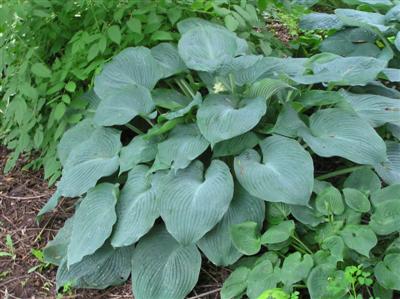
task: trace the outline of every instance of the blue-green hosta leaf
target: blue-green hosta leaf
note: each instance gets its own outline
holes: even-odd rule
[[[346,245],[346,246],[367,257],[369,257],[369,253],[372,248],[376,246],[377,242],[377,238],[373,230],[369,227],[365,225],[357,225],[351,224],[353,225],[348,225],[342,230],[341,235]]]
[[[354,94],[343,91],[342,90],[341,94],[346,101],[354,110],[360,117],[366,119],[373,127],[377,127],[382,125],[386,123],[395,123],[400,121],[400,100],[371,94]]]
[[[336,9],[335,12],[336,15],[344,25],[355,27],[366,27],[370,26],[374,27],[383,32],[388,31],[389,27],[385,25],[385,16],[381,14],[377,13],[367,12],[351,9]]]
[[[293,220],[288,220],[280,223],[276,225],[269,227],[265,233],[261,236],[261,243],[264,244],[275,244],[283,242],[289,239],[290,237],[293,233],[295,229],[295,224]]]
[[[265,206],[264,202],[250,195],[238,184],[236,184],[233,198],[228,210],[220,222],[197,243],[199,247],[206,256],[210,260],[216,265],[228,266],[237,261],[242,255],[233,245],[230,235],[230,227],[233,225],[248,221],[252,221],[256,223],[261,227],[265,216]]]
[[[343,24],[337,16],[333,14],[321,13],[311,13],[302,17],[299,24],[300,28],[304,30],[322,30],[337,29],[341,29],[343,26]]]
[[[279,78],[279,76],[284,75],[295,77],[304,73],[306,69],[305,68],[305,64],[307,61],[307,59],[301,58],[283,58],[269,57],[265,57],[253,64],[241,69],[235,70],[233,73],[234,78],[237,85],[241,86],[245,84],[251,84],[261,79],[273,77]]]
[[[344,191],[343,192],[346,204],[351,208],[357,212],[366,213],[370,210],[371,206],[371,205],[367,197],[360,191],[356,189],[350,188],[346,188],[342,190]]]
[[[152,97],[155,104],[157,106],[168,109],[169,110],[177,110],[183,108],[188,105],[191,101],[191,99],[178,92],[175,90],[171,89],[157,88],[152,91]]]
[[[374,44],[377,38],[376,34],[371,31],[367,29],[361,28],[346,28],[348,29],[341,30],[323,40],[320,45],[320,52],[326,52],[333,53],[338,55],[347,57],[354,56],[366,56],[373,57],[377,58],[381,52],[381,49]]]
[[[127,86],[132,86],[139,85],[145,87],[150,90],[153,89],[158,80],[163,77],[163,70],[156,59],[152,55],[150,50],[144,47],[137,47],[133,48],[126,48],[113,58],[112,61],[106,64],[101,74],[96,77],[94,89],[96,93],[102,100],[113,99],[117,103],[119,95],[115,91],[126,89]]]
[[[243,52],[243,48],[239,44],[236,35],[223,27],[206,24],[197,24],[199,25],[183,33],[178,45],[178,49],[179,53],[187,67],[199,71],[212,72],[216,71],[224,65],[231,63],[234,57]]]
[[[388,161],[380,165],[376,165],[375,168],[376,171],[386,184],[391,185],[396,184],[400,184],[400,143],[391,141],[386,142]]]
[[[186,168],[190,163],[200,155],[208,148],[209,144],[206,139],[202,136],[196,124],[187,124],[185,125],[178,125],[171,131],[166,140],[158,144],[158,152],[157,157],[159,162],[164,165],[170,166],[175,170]]]
[[[385,77],[385,79],[391,82],[400,82],[400,69],[390,68],[385,68],[382,72],[382,73]]]
[[[163,77],[165,78],[182,72],[186,70],[186,67],[183,61],[179,55],[177,48],[173,45],[169,43],[161,43],[151,49],[151,53],[154,58],[158,61],[162,68],[163,72]]]
[[[107,243],[99,249],[93,254],[85,257],[79,262],[68,267],[66,260],[59,266],[56,278],[58,289],[67,284],[71,284],[72,287],[77,288],[104,289],[110,286],[119,285],[126,281],[130,274],[131,268],[131,264],[130,263],[133,250],[133,247],[126,247],[114,249]]]
[[[310,117],[310,131],[302,130],[300,134],[315,153],[320,156],[325,157],[339,156],[360,164],[367,164],[374,165],[383,162],[387,159],[386,154],[386,147],[384,142],[367,121],[363,120],[353,113],[339,109],[334,108],[330,109],[319,110]]]
[[[242,294],[246,290],[248,277],[250,271],[251,270],[245,267],[240,267],[236,269],[235,269],[225,281],[221,290],[221,299],[231,299]]]
[[[385,18],[386,22],[399,21],[400,19],[400,4],[398,4],[393,7],[386,13]]]
[[[389,124],[388,127],[389,130],[395,138],[397,138],[400,142],[400,123],[396,124]]]
[[[197,93],[193,98],[191,102],[186,106],[181,109],[175,111],[171,111],[166,113],[161,116],[165,118],[165,119],[170,120],[184,116],[192,110],[192,108],[197,107],[202,104],[202,98],[200,93]]]
[[[341,215],[344,211],[345,207],[343,201],[342,196],[339,190],[333,186],[329,186],[317,195],[315,203],[316,203],[316,208],[321,214],[326,215],[330,215],[334,214],[337,215]]]
[[[61,179],[58,185],[58,189],[61,195],[71,197],[79,196],[86,192],[91,188],[95,186],[97,181],[102,177],[108,176],[117,171],[119,165],[118,160],[118,154],[121,148],[120,135],[119,131],[109,128],[97,128],[88,139],[72,149],[65,163]]]
[[[351,188],[356,189],[366,194],[370,194],[380,189],[382,184],[381,185],[381,181],[375,172],[371,168],[367,167],[362,168],[357,170],[351,173],[349,177],[345,180],[344,184],[344,188]]]
[[[198,279],[201,266],[201,256],[195,245],[182,246],[162,227],[156,227],[140,241],[134,252],[132,260],[132,288],[135,299],[184,299],[196,284]]]
[[[337,85],[365,85],[370,82],[375,80],[377,76],[386,66],[386,61],[370,57],[347,57],[333,56],[328,59],[318,59],[312,63],[311,68],[314,74],[306,75],[299,75],[292,77],[293,80],[302,84],[311,84],[327,82]]]
[[[213,145],[221,141],[229,139],[233,137],[241,135],[249,131],[257,125],[261,118],[266,112],[266,100],[261,97],[243,99],[239,102],[235,97],[219,94],[207,96],[197,112],[197,123],[201,132],[206,139]]]
[[[291,214],[292,214],[295,219],[304,224],[309,225],[313,227],[315,227],[324,221],[323,216],[318,213],[317,212],[315,208],[310,208],[298,205],[290,205]]]
[[[267,100],[268,100],[275,94],[279,91],[285,89],[289,88],[294,89],[294,88],[285,82],[284,82],[280,80],[268,78],[267,78],[260,80],[251,85],[246,95],[250,97],[262,97]]]
[[[393,6],[393,5],[392,1],[388,0],[344,0],[343,2],[350,5],[365,4],[367,4],[372,7],[382,8],[382,9],[386,8]]]
[[[259,140],[258,136],[254,133],[250,131],[246,133],[232,138],[227,140],[222,141],[216,144],[213,149],[213,158],[228,156],[234,156],[242,153],[244,150],[249,149],[254,147],[258,144]]]
[[[315,106],[315,107],[327,105],[332,105],[337,104],[343,101],[344,100],[342,95],[338,92],[334,91],[316,90],[311,90],[303,93],[296,101],[300,102],[303,107],[307,109]]]
[[[313,188],[313,173],[314,169],[312,160],[308,152],[304,150],[299,143],[291,139],[280,136],[271,136],[260,142],[263,157],[262,161],[258,153],[253,150],[248,150],[239,156],[235,157],[234,166],[236,175],[241,185],[252,195],[267,201],[276,202],[281,202],[300,205],[307,205]]]
[[[394,254],[389,254],[385,256],[383,261],[379,262],[374,269],[374,274],[378,282],[385,288],[389,290],[395,290],[400,291],[400,254],[396,253],[392,253]]]
[[[339,236],[335,235],[328,237],[322,241],[321,248],[329,251],[331,256],[333,256],[336,260],[337,261],[343,261],[343,254],[345,247],[343,239]]]
[[[376,207],[374,212],[371,217],[370,223],[369,224],[372,229],[379,235],[387,235],[396,232],[400,231],[400,209],[399,198],[395,199],[389,199],[379,203]]]
[[[135,84],[128,84],[113,88],[113,97],[109,97],[102,99],[96,111],[94,118],[95,123],[102,126],[122,125],[127,123],[138,115],[147,115],[151,113],[154,107],[154,103],[151,97],[150,91],[145,87]]]
[[[96,128],[93,123],[91,119],[85,119],[73,127],[67,130],[63,135],[57,147],[58,156],[62,165],[64,165],[71,151],[85,141],[90,138],[95,131]]]
[[[298,130],[303,127],[305,127],[305,125],[300,119],[297,112],[289,105],[285,104],[282,109],[278,116],[277,120],[273,128],[272,127],[272,132],[281,135],[288,137],[292,137],[293,138],[298,136]]]
[[[228,209],[233,196],[233,179],[229,169],[226,164],[218,160],[213,160],[204,175],[204,166],[202,162],[196,160],[185,169],[177,171],[176,175],[172,170],[165,182],[159,197],[160,209],[161,216],[166,224],[167,230],[182,244],[191,244],[198,241],[220,221]]]
[[[117,219],[115,211],[115,207],[117,200],[117,194],[118,190],[116,186],[109,183],[102,183],[89,191],[78,207],[74,216],[70,242],[68,246],[67,261],[68,267],[81,261],[83,257],[92,254],[103,245],[105,241],[111,234],[113,226]]]
[[[151,176],[147,176],[150,167],[143,165],[136,165],[128,174],[128,178],[122,190],[116,207],[117,219],[111,239],[111,243],[113,247],[118,247],[127,246],[135,243],[153,227],[155,221],[159,216],[158,208],[156,200],[156,194],[155,190],[151,185]]]
[[[52,240],[48,242],[46,246],[43,250],[44,262],[51,263],[59,266],[64,258],[66,257],[67,253],[68,244],[69,244],[72,231],[73,223],[73,216],[72,218],[67,219],[63,227],[59,230],[57,234]]]
[[[120,156],[119,160],[120,166],[120,173],[127,171],[135,167],[137,164],[152,161],[155,157],[157,153],[157,144],[155,139],[146,139],[142,136],[137,136],[133,138],[129,144],[121,148]]]
[[[308,277],[308,275],[314,264],[313,259],[310,254],[306,254],[302,256],[300,252],[296,252],[287,256],[284,261],[280,272],[281,280],[285,286],[290,286],[295,283],[299,281],[304,280]]]

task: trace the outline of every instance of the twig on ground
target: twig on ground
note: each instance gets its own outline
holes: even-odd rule
[[[199,295],[187,298],[188,299],[196,299],[203,298],[203,296],[211,295],[212,294],[217,293],[222,289],[220,288],[213,290],[200,294]]]

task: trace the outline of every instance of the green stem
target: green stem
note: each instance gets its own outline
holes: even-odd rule
[[[154,125],[149,118],[142,116],[143,119],[152,127],[154,127]]]
[[[176,84],[178,85],[181,90],[185,95],[185,96],[190,97],[190,95],[186,89],[178,79],[175,79]]]
[[[195,97],[195,93],[194,92],[190,86],[184,79],[181,79],[179,80],[181,83],[185,88],[193,99]]]
[[[353,166],[355,167],[351,167],[338,170],[322,175],[316,177],[315,179],[319,180],[323,180],[337,176],[338,176],[356,171],[357,170],[367,167],[368,166]]]
[[[232,74],[229,74],[229,78],[231,87],[232,94],[236,94],[235,84],[234,82],[234,78]]]
[[[294,235],[290,236],[303,247],[309,254],[313,254],[313,253],[305,243],[304,243]]]
[[[293,247],[294,248],[298,251],[302,253],[303,255],[308,253],[302,248],[298,245],[297,245],[294,243],[291,244]]]
[[[143,135],[145,133],[143,132],[139,129],[132,125],[128,123],[129,124],[125,124],[125,126],[131,130],[139,135]]]

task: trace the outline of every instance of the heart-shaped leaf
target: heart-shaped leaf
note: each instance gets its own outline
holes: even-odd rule
[[[307,205],[313,188],[313,173],[314,169],[312,160],[308,152],[304,150],[299,143],[291,139],[280,136],[271,136],[260,142],[263,160],[256,151],[252,150],[247,151],[235,158],[234,165],[236,175],[241,185],[252,195],[267,201],[276,202],[281,202],[300,205]]]
[[[151,53],[155,59],[159,62],[163,70],[163,76],[164,78],[172,76],[172,75],[180,73],[186,70],[186,67],[183,61],[179,55],[177,48],[173,45],[169,43],[161,43],[151,49]]]
[[[235,184],[235,190],[233,198],[228,210],[220,222],[197,243],[199,247],[203,252],[214,264],[226,266],[233,264],[239,259],[242,254],[236,249],[232,242],[230,235],[230,227],[233,225],[248,221],[252,221],[256,223],[261,227],[265,216],[265,205],[263,201],[248,194],[239,184]]]
[[[134,252],[132,260],[132,288],[135,299],[164,299],[168,298],[179,299],[184,299],[196,284],[198,279],[201,265],[201,256],[195,245],[182,246],[162,227],[156,227],[140,241]]]
[[[185,169],[177,171],[176,175],[173,170],[164,183],[159,197],[160,209],[160,213],[166,225],[168,231],[182,244],[191,244],[196,242],[200,239],[220,221],[228,209],[233,196],[233,178],[227,165],[221,161],[214,159],[204,175],[204,166],[202,162],[196,160]]]
[[[386,142],[388,161],[382,164],[374,166],[376,171],[386,184],[391,185],[396,184],[400,184],[400,143],[391,141]]]
[[[117,218],[117,222],[114,228],[113,234],[111,238],[111,243],[113,247],[118,247],[127,246],[135,243],[136,242],[151,229],[155,221],[159,217],[158,206],[156,200],[156,194],[151,185],[151,177],[147,175],[149,167],[142,165],[136,165],[128,174],[128,178],[121,192],[116,208]]]
[[[93,253],[104,244],[105,240],[111,235],[112,228],[117,219],[115,211],[115,205],[117,201],[117,193],[116,186],[109,183],[103,183],[90,190],[79,206],[74,216],[73,225],[71,235],[71,239],[68,247],[67,262],[68,267],[81,261],[82,258]]]
[[[58,191],[62,196],[75,197],[81,195],[96,185],[97,181],[102,177],[108,176],[117,171],[119,165],[118,160],[118,154],[122,145],[120,141],[120,132],[116,130],[108,128],[98,128],[91,134],[90,138],[81,143],[72,149],[65,163],[61,179],[58,185]]]
[[[205,98],[197,113],[197,121],[200,131],[209,142],[213,145],[218,142],[229,139],[233,137],[241,135],[249,131],[257,125],[261,118],[266,112],[266,100],[261,97],[243,99],[240,102],[236,97],[219,94],[214,94]]]
[[[311,115],[309,124],[310,130],[299,130],[300,134],[315,153],[320,156],[325,157],[339,156],[360,164],[365,164],[376,165],[386,160],[386,147],[384,142],[367,121],[363,120],[353,113],[343,110],[334,108],[321,110]]]
[[[365,256],[369,258],[369,253],[372,248],[376,246],[377,242],[377,238],[373,230],[368,227],[369,226],[363,225],[347,225],[341,233],[341,235],[345,243],[348,247]]]

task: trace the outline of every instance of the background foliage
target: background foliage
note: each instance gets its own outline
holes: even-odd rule
[[[60,137],[66,129],[82,119],[87,103],[82,96],[92,85],[94,76],[111,57],[128,46],[151,46],[163,41],[176,41],[179,35],[175,26],[178,21],[189,16],[199,16],[225,24],[232,30],[236,31],[248,39],[254,41],[253,48],[274,55],[281,55],[288,52],[272,34],[266,31],[263,20],[258,18],[253,10],[251,15],[240,7],[242,1],[210,1],[206,0],[186,1],[163,0],[159,1],[114,1],[92,0],[66,1],[57,0],[51,1],[42,0],[26,1],[19,0],[2,2],[0,9],[0,69],[1,77],[0,98],[0,139],[12,152],[5,169],[6,172],[12,168],[20,154],[38,152],[39,156],[28,167],[38,168],[44,165],[45,177],[52,185],[60,174],[60,164],[56,156],[56,146]]]

